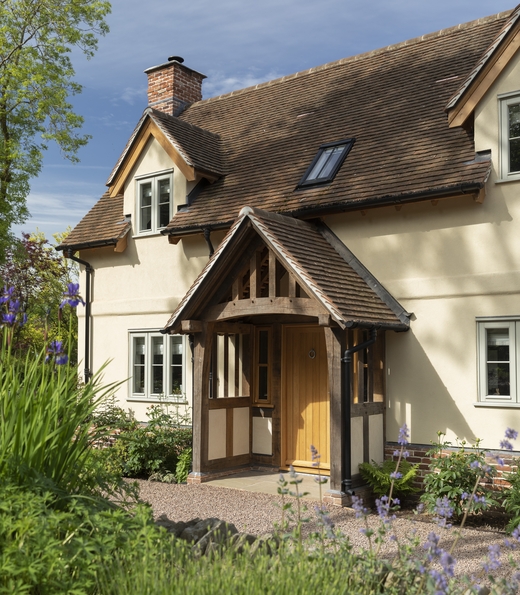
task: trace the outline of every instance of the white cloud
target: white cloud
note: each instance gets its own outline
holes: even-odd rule
[[[203,89],[205,97],[212,97],[225,94],[235,90],[254,86],[273,79],[279,78],[284,75],[273,71],[265,73],[246,72],[246,73],[229,76],[222,72],[211,71],[204,85]]]

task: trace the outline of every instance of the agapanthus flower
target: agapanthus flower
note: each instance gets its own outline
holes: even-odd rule
[[[60,305],[60,309],[67,305],[67,304],[73,308],[75,308],[81,303],[84,307],[85,303],[79,293],[79,284],[73,283],[69,283],[67,287],[67,291],[63,293],[64,298]]]

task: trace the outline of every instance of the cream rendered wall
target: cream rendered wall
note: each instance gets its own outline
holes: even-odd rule
[[[493,171],[487,184],[485,201],[480,205],[468,197],[406,205],[398,211],[391,207],[329,217],[326,222],[341,239],[413,317],[410,331],[406,333],[387,332],[387,440],[397,441],[399,428],[405,421],[411,429],[411,442],[426,444],[437,438],[437,431],[445,432],[449,440],[482,438],[484,448],[498,448],[506,426],[520,428],[520,408],[477,406],[477,367],[476,316],[520,315],[520,182],[497,183],[499,168],[498,94],[520,90],[520,66],[516,64],[507,69],[483,99],[476,114],[475,124],[476,150],[492,150]]]
[[[202,236],[193,236],[180,241],[177,245],[169,244],[168,239],[162,235],[136,236],[129,232],[127,249],[122,253],[115,253],[112,248],[106,248],[82,251],[80,256],[94,267],[92,295],[92,358],[91,369],[95,372],[106,362],[111,360],[104,372],[105,383],[126,381],[129,376],[129,330],[161,329],[208,260],[208,247]],[[176,169],[166,153],[155,140],[151,140],[146,147],[125,187],[125,214],[131,214],[135,224],[135,184],[134,177],[174,169],[174,197],[175,207],[186,202],[186,181],[180,172]],[[129,383],[125,382],[117,389],[117,398],[121,407],[134,410],[137,420],[146,421],[146,409],[153,402],[129,400]],[[187,398],[191,406],[191,355],[187,339],[185,347]],[[84,312],[80,312],[80,358],[83,358],[84,334]],[[81,271],[81,286],[85,288],[85,273]],[[215,247],[222,237],[212,237]],[[80,373],[84,369],[80,363]]]

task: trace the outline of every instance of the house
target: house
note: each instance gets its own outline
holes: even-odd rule
[[[82,263],[82,284],[90,293],[80,338],[87,375],[108,360],[106,381],[130,379],[118,389],[119,403],[144,421],[147,406],[159,400],[192,409],[195,447],[191,482],[252,465],[307,470],[312,467],[311,444],[320,452],[322,469],[330,475],[329,499],[340,504],[360,482],[358,463],[383,459],[385,446],[397,441],[400,427],[406,422],[416,450],[425,449],[441,430],[450,440],[482,438],[484,448],[498,449],[506,426],[520,428],[520,6],[513,10],[218,97],[202,100],[202,76],[175,57],[148,70],[148,105],[107,182],[107,190],[59,248]]]

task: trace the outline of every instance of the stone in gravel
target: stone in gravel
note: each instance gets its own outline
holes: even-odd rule
[[[253,535],[246,533],[237,533],[232,536],[229,542],[229,546],[234,549],[236,553],[241,554],[246,546],[252,546],[255,541],[256,541],[257,537]]]
[[[202,520],[198,518],[188,522],[181,521],[177,522],[170,520],[166,515],[162,515],[156,520],[156,524],[165,528],[168,532],[172,534],[176,537],[180,537],[184,530],[188,527],[196,524]]]
[[[215,524],[221,520],[214,518],[209,518],[207,519],[201,520],[193,524],[190,522],[188,527],[186,527],[180,536],[181,538],[189,543],[195,543],[199,541],[213,526]]]
[[[235,525],[216,519],[217,522],[212,523],[209,530],[195,544],[192,549],[197,555],[204,555],[209,544],[213,544],[218,546],[222,546],[229,540],[231,536],[237,534],[238,532]],[[213,546],[210,550],[214,550]],[[195,526],[198,527],[201,523]]]

